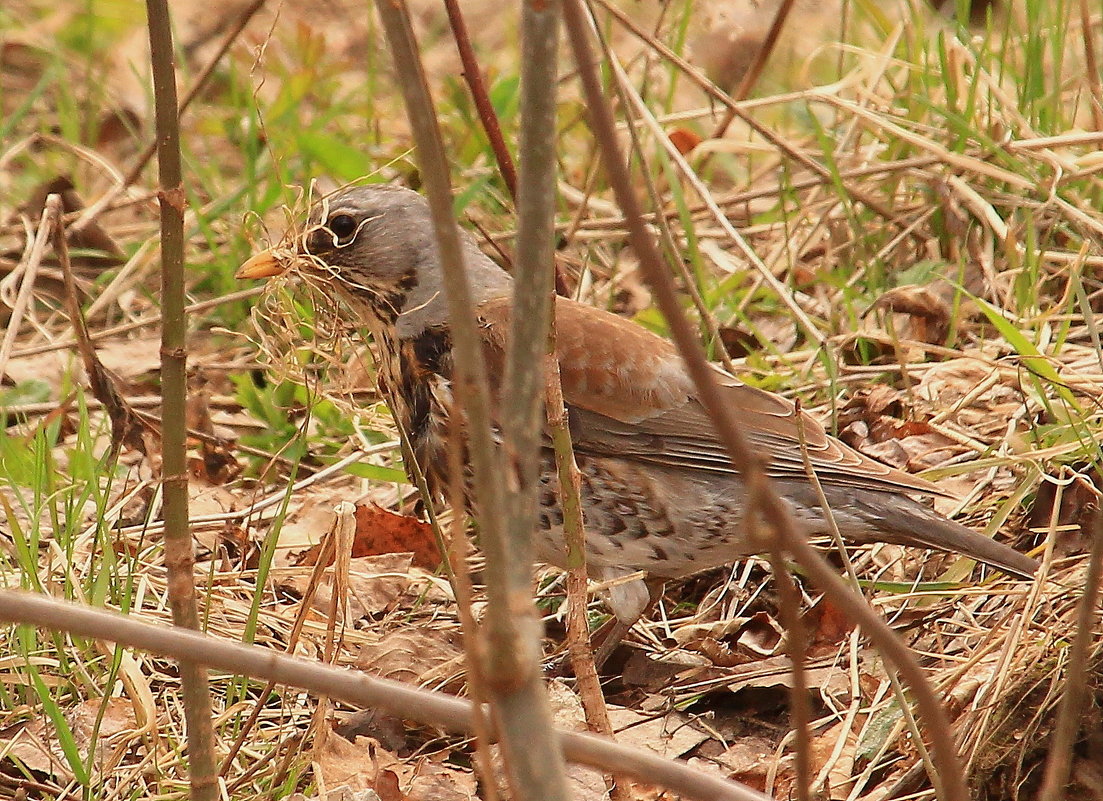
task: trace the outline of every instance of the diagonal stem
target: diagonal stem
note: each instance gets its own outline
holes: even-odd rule
[[[915,694],[917,705],[933,742],[939,773],[931,778],[944,801],[968,801],[968,793],[946,713],[909,650],[865,601],[855,596],[821,556],[796,531],[790,510],[767,479],[760,457],[748,446],[731,409],[726,406],[713,373],[694,331],[683,312],[672,283],[642,218],[642,212],[616,137],[615,119],[603,94],[588,37],[586,14],[581,0],[564,0],[564,20],[587,102],[591,125],[600,145],[609,181],[628,221],[630,242],[640,261],[640,267],[665,318],[701,400],[733,462],[738,465],[751,502],[787,550],[806,571],[812,580],[865,630],[872,641],[897,668]]]

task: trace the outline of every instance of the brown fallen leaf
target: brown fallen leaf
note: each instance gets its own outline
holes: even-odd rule
[[[339,787],[346,787],[350,790],[373,790],[382,801],[475,801],[477,797],[475,776],[470,770],[454,767],[441,760],[447,757],[447,752],[440,759],[425,757],[414,760],[402,760],[370,738],[358,737],[352,743],[331,730],[327,730],[313,753],[313,766],[318,775],[318,784],[329,792]]]
[[[854,628],[854,622],[843,613],[841,609],[823,595],[803,616],[803,621],[810,640],[809,649],[821,649],[828,645],[833,652],[835,645],[843,641]]]
[[[1079,469],[1088,478],[1079,478],[1063,488],[1057,518],[1058,529],[1055,548],[1059,556],[1085,552],[1090,544],[1100,512],[1099,489],[1103,484],[1103,477],[1098,468],[1080,464]],[[1042,481],[1039,487],[1027,522],[1031,529],[1048,532],[1053,516],[1053,509],[1057,499],[1057,485],[1050,481]]]
[[[418,602],[451,602],[452,598],[445,590],[446,582],[434,578],[418,568],[412,568],[409,554],[385,554],[358,558],[350,560],[347,582],[340,598],[346,606],[349,622],[368,616],[378,616],[397,608],[409,607]],[[326,569],[310,600],[310,607],[323,615],[329,614],[334,588],[333,566]],[[280,588],[302,598],[310,585],[308,575],[294,575],[280,582]]]
[[[464,655],[461,632],[457,629],[434,629],[421,626],[395,630],[376,642],[363,644],[355,664],[358,669],[376,676],[416,685],[439,682],[462,670]]]
[[[757,339],[750,333],[740,327],[721,326],[718,330],[719,337],[723,346],[729,357],[734,359],[742,358],[760,350],[761,346]]]
[[[77,251],[72,260],[75,266],[102,269],[123,264],[126,260],[125,253],[108,233],[94,220],[78,231],[66,231],[67,246]],[[63,214],[83,210],[85,205],[70,177],[66,175],[59,175],[40,184],[31,193],[23,211],[36,221],[49,194],[57,194],[61,197]]]
[[[679,128],[672,130],[669,134],[669,139],[681,155],[686,155],[693,151],[703,140],[701,136],[696,133],[685,128]]]
[[[11,765],[4,765],[5,761],[16,763],[18,771],[28,770],[41,777],[46,777],[63,784],[73,781],[73,776],[60,749],[55,753],[51,744],[56,743],[56,735],[48,729],[47,721],[40,716],[5,728],[0,733],[0,749],[4,755],[0,763],[0,769],[5,773],[12,771]]]
[[[951,313],[950,304],[926,287],[910,285],[895,288],[884,293],[871,305],[869,312],[881,310],[908,315],[910,319],[909,338],[922,342],[936,344],[944,342],[949,331]]]
[[[353,743],[330,730],[320,732],[312,754],[312,764],[317,784],[326,791],[327,796],[342,787],[352,791],[374,790],[380,797],[401,801],[401,794],[396,794],[398,787],[398,777],[387,767],[398,762],[397,758],[370,738],[357,737]]]
[[[351,556],[355,558],[395,553],[409,553],[413,555],[413,564],[434,572],[441,562],[441,557],[431,526],[415,518],[392,512],[373,504],[356,506],[356,527]],[[298,565],[314,565],[318,562],[322,546],[318,544],[305,552],[298,561]]]
[[[767,778],[774,761],[778,745],[769,739],[759,736],[750,735],[737,738],[725,751],[713,757],[713,760],[725,769],[727,777],[762,792],[766,790]]]

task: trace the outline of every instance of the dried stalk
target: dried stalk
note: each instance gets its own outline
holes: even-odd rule
[[[760,45],[750,66],[731,95],[733,101],[738,102],[746,99],[757,82],[763,68],[774,48],[794,3],[794,0],[783,0],[776,12],[766,36]],[[722,138],[735,117],[735,113],[730,107],[709,138],[717,139]]]
[[[1074,748],[1085,710],[1088,708],[1088,667],[1091,650],[1096,631],[1097,603],[1103,571],[1103,515],[1098,514],[1085,576],[1084,589],[1077,610],[1076,631],[1070,651],[1063,684],[1064,693],[1059,706],[1056,721],[1050,742],[1043,783],[1038,795],[1039,801],[1063,801],[1069,779]]]
[[[517,174],[513,159],[505,142],[498,119],[488,94],[480,67],[476,58],[467,27],[458,0],[443,0],[463,67],[462,75],[469,88],[477,113],[497,162],[499,172],[512,198],[516,199],[518,195]]]
[[[465,275],[459,235],[453,215],[447,158],[405,3],[385,0],[375,2],[389,43],[414,136],[420,168],[431,210],[442,265],[456,366],[453,387],[454,399],[465,417],[476,505],[487,512],[480,517],[483,548],[487,559],[486,661],[483,673],[502,734],[502,745],[515,797],[538,797],[555,801],[567,798],[562,752],[551,727],[551,714],[539,674],[540,627],[531,592],[531,561],[517,558],[519,538],[508,538],[509,531],[520,529],[497,510],[520,512],[522,503],[507,502],[503,486],[522,475],[512,457],[519,452],[506,431],[502,450],[508,457],[506,473],[491,434],[489,386],[468,283]],[[519,376],[536,390],[541,383]]]
[[[933,744],[939,773],[931,778],[944,801],[967,801],[968,794],[946,713],[912,654],[877,614],[861,598],[854,595],[817,552],[796,531],[788,507],[771,486],[759,458],[749,447],[730,408],[725,404],[693,328],[688,324],[667,271],[642,220],[641,210],[617,141],[615,120],[603,94],[589,42],[585,8],[581,0],[565,0],[564,18],[585,94],[592,127],[602,149],[605,167],[615,194],[629,224],[629,239],[640,261],[640,267],[669,326],[672,335],[719,437],[740,469],[751,503],[786,549],[806,571],[812,580],[864,630],[881,653],[895,665],[912,689]]]
[[[22,325],[23,316],[30,303],[34,286],[41,263],[50,240],[51,232],[58,221],[48,206],[39,221],[38,229],[26,257],[20,263],[24,265],[22,280],[15,300],[12,305],[6,331],[0,345],[0,376],[5,375],[9,357]],[[20,355],[17,351],[16,358]]]
[[[1089,90],[1089,103],[1091,108],[1094,125],[1097,130],[1103,130],[1103,79],[1101,79],[1100,66],[1093,39],[1093,33],[1091,15],[1089,7],[1089,0],[1080,0],[1079,9],[1086,67],[1085,75]]]
[[[184,311],[184,247],[183,226],[185,199],[182,187],[180,136],[171,27],[167,0],[146,0],[154,88],[161,222],[161,291],[163,315],[161,352],[162,402],[162,470],[165,561],[168,574],[168,592],[174,623],[197,631],[199,627],[195,588],[194,561],[188,509],[188,473],[186,459],[186,317]],[[214,801],[219,797],[209,685],[206,667],[200,663],[181,660],[180,669],[188,742],[188,766],[192,798],[202,801]]]
[[[473,708],[469,701],[301,658],[275,653],[268,648],[231,642],[185,629],[145,622],[115,612],[92,608],[25,591],[0,590],[0,621],[23,623],[140,649],[178,659],[193,658],[214,669],[276,682],[366,707],[377,708],[404,718],[462,733],[471,732]],[[746,786],[705,773],[698,768],[641,749],[620,745],[602,737],[553,729],[569,761],[609,771],[623,773],[701,801],[772,801],[767,796]]]

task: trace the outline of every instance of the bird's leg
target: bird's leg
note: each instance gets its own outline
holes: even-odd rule
[[[629,622],[613,615],[595,631],[590,638],[594,653],[594,665],[599,671],[634,625],[645,614],[652,609],[661,596],[665,582],[664,579],[650,577],[644,580],[648,595],[648,599],[634,619]],[[571,666],[568,652],[564,651],[552,664],[547,675],[559,677],[571,674]]]
[[[641,617],[652,609],[661,597],[665,583],[663,579],[650,577],[644,580],[648,591],[648,599],[646,604],[634,620],[629,622],[622,620],[614,615],[595,632],[591,638],[595,652],[594,659],[596,667],[599,671],[630,630]]]

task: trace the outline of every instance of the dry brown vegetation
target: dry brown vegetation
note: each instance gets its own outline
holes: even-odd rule
[[[722,135],[723,93],[738,86],[743,50],[761,42],[778,4],[593,3],[608,44],[605,67],[651,220],[715,359],[727,358],[747,381],[798,399],[850,444],[897,467],[924,474],[958,497],[938,508],[1044,559],[1037,582],[1013,582],[952,558],[881,545],[847,555],[864,593],[915,651],[951,714],[973,794],[980,799],[1033,798],[1041,780],[1059,705],[1070,682],[1086,687],[1067,798],[1103,798],[1101,642],[1095,617],[1085,674],[1067,674],[1092,539],[1098,536],[1103,359],[1095,314],[1103,309],[1103,96],[1098,59],[1103,33],[1099,9],[1029,0],[995,5],[990,20],[970,30],[915,4],[798,4],[751,94]],[[363,5],[290,1],[252,15],[184,116],[192,385],[189,400],[191,521],[206,632],[461,695],[467,690],[457,605],[400,464],[396,433],[374,387],[371,355],[316,293],[288,282],[261,292],[232,282],[234,267],[301,213],[311,179],[419,181],[408,128],[375,20]],[[34,1],[0,11],[0,399],[6,428],[0,440],[0,574],[5,584],[168,622],[156,435],[159,413],[156,177],[138,161],[152,135],[142,7],[119,0],[89,9]],[[751,560],[668,587],[659,610],[635,629],[604,675],[616,736],[787,799],[793,791],[788,658],[767,563]],[[0,662],[0,796],[125,798],[184,794],[182,719],[175,664],[156,655],[46,632],[9,628]],[[213,675],[216,731],[227,797],[322,795],[343,784],[390,799],[487,797],[474,776],[472,744],[434,729],[239,677]],[[811,585],[801,587],[809,641],[813,786],[822,799],[933,797],[907,711],[877,650]],[[562,68],[560,265],[574,294],[662,331],[598,162],[568,58]],[[512,261],[513,208],[460,76],[454,43],[438,3],[418,0],[414,14],[452,158],[461,216],[484,235],[491,255]],[[75,349],[59,264],[29,252],[48,191],[64,191],[78,298],[107,378],[133,412],[137,433],[112,460],[112,428]],[[508,143],[517,129],[516,19],[495,3],[462,4]],[[245,4],[222,7],[176,4],[181,86],[193,87]],[[551,655],[563,644],[561,576],[543,568],[537,577]],[[581,728],[579,704],[569,681],[549,687],[561,726]],[[572,768],[575,798],[607,797],[599,775]],[[327,568],[316,546],[335,541],[339,558]],[[631,785],[627,798],[669,798],[658,790]],[[685,168],[696,170],[711,202],[705,205]]]

